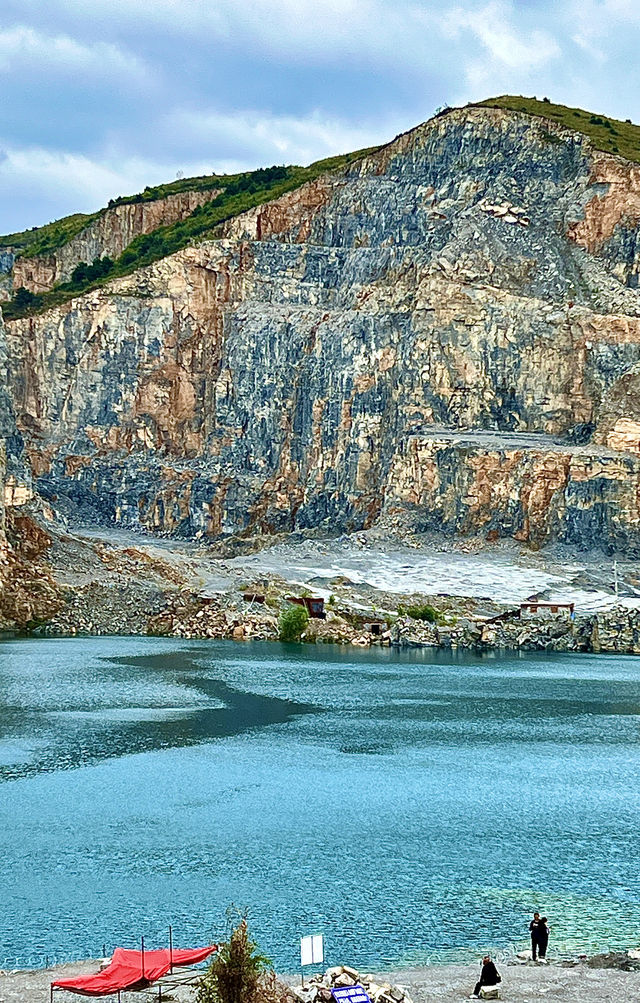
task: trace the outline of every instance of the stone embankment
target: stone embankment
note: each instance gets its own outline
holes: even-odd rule
[[[626,1003],[638,999],[640,992],[640,971],[629,970],[623,956],[621,965],[608,966],[606,956],[603,966],[592,964],[597,959],[586,959],[544,966],[530,964],[498,966],[503,976],[503,998],[511,1003],[527,1003],[544,998],[560,1003]],[[478,964],[432,964],[425,967],[388,972],[373,976],[363,975],[359,981],[372,992],[375,985],[397,1003],[401,1002],[387,990],[402,991],[407,1002],[409,992],[414,1003],[456,1003],[468,997],[478,975]],[[98,966],[97,961],[82,961],[45,969],[0,971],[0,997],[7,1003],[40,1003],[48,997],[51,980],[94,972]],[[171,995],[179,1003],[193,1003],[194,987],[177,986],[171,988]],[[300,1001],[299,977],[286,994],[286,1000]],[[323,983],[315,989],[317,1003],[326,999],[331,987]],[[139,995],[122,993],[122,1003],[135,1003]],[[379,997],[375,1003],[384,1003]]]

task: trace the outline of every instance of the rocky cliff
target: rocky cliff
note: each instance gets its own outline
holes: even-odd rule
[[[29,504],[33,497],[30,468],[24,452],[24,440],[17,429],[11,396],[7,389],[7,360],[5,330],[0,315],[0,631],[7,627],[25,626],[53,615],[60,608],[59,591],[50,571],[46,557],[51,541],[49,535],[34,515],[32,508],[43,510],[43,503],[37,501],[33,507]]]
[[[138,236],[185,218],[199,206],[216,197],[221,192],[219,187],[210,190],[188,191],[172,194],[160,199],[119,204],[105,210],[76,236],[53,253],[31,257],[17,256],[10,252],[0,253],[0,297],[8,299],[13,291],[23,287],[36,294],[47,291],[57,284],[69,281],[76,266],[81,263],[92,263],[96,258],[108,256],[114,260]]]
[[[594,150],[586,137],[545,120],[498,109],[468,107],[435,118],[339,174],[328,175],[227,223],[220,239],[199,244],[53,310],[7,324],[8,386],[38,494],[68,518],[191,536],[302,530],[349,531],[383,520],[454,533],[482,533],[541,544],[550,541],[640,552],[640,293],[637,288],[640,176],[638,166]]]

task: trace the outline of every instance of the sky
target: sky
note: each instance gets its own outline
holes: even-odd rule
[[[450,3],[433,0],[33,0],[2,0],[0,11],[0,234],[39,225],[69,213],[95,211],[113,197],[183,176],[234,171],[285,163],[301,163],[387,141],[430,117],[439,106],[461,104],[505,93],[534,95],[640,123],[640,3],[636,0],[466,0]]]

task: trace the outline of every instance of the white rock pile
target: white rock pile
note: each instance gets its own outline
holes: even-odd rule
[[[497,204],[492,204],[488,202],[484,202],[479,205],[482,211],[491,216],[511,225],[518,224],[525,227],[529,226],[530,220],[526,213],[526,209],[514,205],[508,202]]]
[[[386,982],[378,982],[372,974],[361,974],[356,970],[347,966],[337,966],[328,969],[323,975],[313,976],[306,980],[304,988],[296,986],[293,991],[298,998],[305,1003],[332,1003],[333,999],[331,988],[346,987],[361,985],[373,1003],[412,1003],[411,998],[404,987]]]

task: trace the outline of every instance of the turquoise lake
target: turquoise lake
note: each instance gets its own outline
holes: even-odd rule
[[[582,952],[637,945],[640,938],[640,659],[611,656],[518,655],[486,657],[323,647],[133,638],[8,640],[0,644],[0,968],[97,955],[116,946],[165,946],[170,922],[176,946],[196,946],[221,937],[227,904],[247,905],[256,939],[281,970],[298,968],[300,934],[324,932],[327,963],[342,962],[366,969],[476,957],[481,951],[525,944],[532,909],[546,913],[552,928],[550,951]]]

